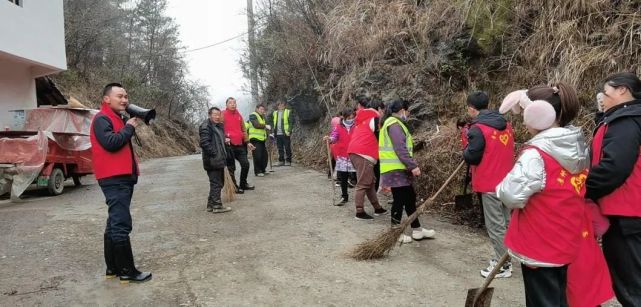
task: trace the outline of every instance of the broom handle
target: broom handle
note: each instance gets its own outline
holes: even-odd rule
[[[268,139],[269,149],[269,154],[268,152],[269,158],[270,171],[273,171],[273,141],[272,139]]]
[[[328,164],[330,171],[332,177],[333,175],[333,169],[331,160],[332,156],[331,155],[331,151],[329,141],[328,142],[327,140],[326,145],[328,156]]]
[[[496,265],[490,273],[485,279],[484,283],[483,284],[477,291],[474,297],[473,304],[471,305],[475,306],[476,303],[482,292],[486,290],[494,279],[496,275],[503,266],[507,261],[509,258],[509,254],[506,252],[500,259],[497,263]]]
[[[335,184],[333,179],[333,175],[334,171],[332,165],[332,156],[330,146],[329,140],[328,142],[327,140],[326,145],[328,156],[328,163],[330,171],[330,177],[332,180],[330,181],[332,186],[332,205],[335,205]]]
[[[465,163],[466,162],[462,161],[445,182],[440,188],[433,196],[428,199],[428,201],[432,201],[437,198],[440,193],[446,188],[455,176],[458,173]],[[424,203],[425,204],[427,201]]]
[[[417,219],[420,214],[422,214],[422,208],[424,208],[429,203],[434,201],[438,196],[452,180],[457,173],[458,173],[465,163],[466,162],[462,161],[440,188],[433,196],[423,202],[417,209],[414,213],[409,216],[408,215],[407,223],[410,223]]]

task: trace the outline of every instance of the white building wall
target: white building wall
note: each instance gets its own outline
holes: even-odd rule
[[[19,63],[11,61],[0,59],[0,93],[0,129],[4,130],[6,126],[11,126],[11,117],[10,110],[21,109],[27,109],[36,108],[37,104],[35,80],[32,75],[30,66],[23,63]]]
[[[22,0],[22,6],[18,6],[9,1],[3,0],[0,4],[0,57],[5,53],[19,58],[33,65],[32,74],[36,77],[61,71],[66,69],[66,62],[64,32],[64,23],[63,0]]]

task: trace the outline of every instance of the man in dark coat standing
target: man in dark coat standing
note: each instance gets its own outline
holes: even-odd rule
[[[223,207],[221,199],[221,191],[224,185],[224,171],[226,160],[225,136],[223,127],[221,110],[216,107],[211,107],[208,112],[209,118],[204,121],[199,127],[200,145],[202,152],[203,166],[208,175],[210,184],[210,190],[207,205],[207,212],[220,213],[231,211],[231,207]]]

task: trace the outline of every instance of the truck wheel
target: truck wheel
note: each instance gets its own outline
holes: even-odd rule
[[[65,178],[63,171],[60,168],[56,167],[54,167],[51,174],[49,177],[48,186],[48,190],[51,195],[58,195],[62,194],[64,188],[64,184]]]
[[[77,187],[82,185],[80,180],[80,176],[78,175],[72,175],[72,178],[75,186]]]

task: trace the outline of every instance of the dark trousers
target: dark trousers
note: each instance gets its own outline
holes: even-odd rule
[[[292,160],[291,141],[290,136],[282,135],[277,135],[276,138],[278,150],[279,157],[278,160],[280,162],[291,162]]]
[[[217,169],[215,170],[206,171],[209,178],[210,190],[208,200],[208,204],[215,205],[222,205],[221,198],[221,191],[223,187],[224,183],[224,169]]]
[[[340,182],[342,197],[346,200],[348,200],[348,181],[350,176],[350,172],[337,171],[337,176]]]
[[[227,166],[230,172],[233,181],[236,186],[242,188],[247,186],[247,178],[249,171],[249,162],[247,156],[247,149],[245,145],[231,145],[229,147],[227,161]],[[236,165],[235,160],[239,162],[241,167],[240,178],[240,187],[237,183],[235,176]]]
[[[567,266],[550,268],[544,267],[540,267],[534,268],[522,265],[522,271],[525,289],[526,303],[526,307],[568,307],[566,294],[567,280]]]
[[[624,307],[633,306],[641,306],[641,218],[610,217],[611,224],[607,232],[604,234],[602,244],[604,255],[608,264],[612,279],[616,296],[618,300]]]
[[[375,188],[377,193],[380,185],[380,162],[378,159],[377,162],[375,166],[374,167],[374,172],[376,180],[375,184]]]
[[[255,175],[262,173],[266,173],[266,168],[268,164],[268,154],[265,141],[260,141],[253,139],[249,142],[255,146],[255,150],[252,152],[253,160],[254,171]]]
[[[105,232],[106,236],[114,242],[122,242],[128,240],[132,229],[132,220],[130,212],[130,206],[134,188],[134,182],[129,183],[123,183],[104,185],[100,186],[105,197],[108,208],[108,219],[107,217]]]
[[[400,224],[404,208],[406,213],[408,217],[416,211],[416,194],[413,186],[409,186],[397,187],[392,187],[391,189],[393,197],[393,204],[391,210],[391,220],[394,225]],[[419,228],[422,226],[417,218],[411,224],[411,228]]]

